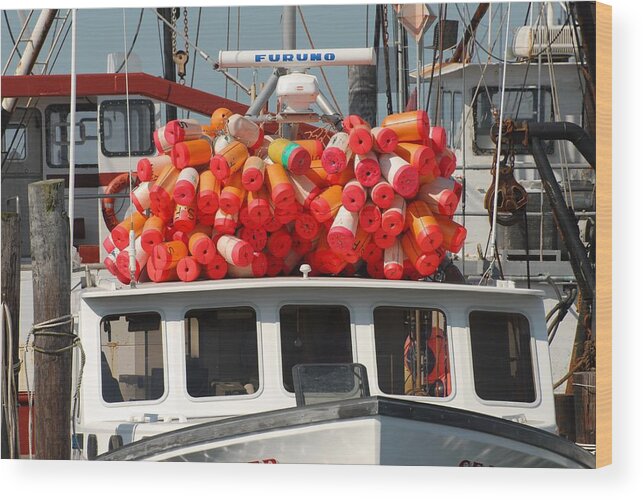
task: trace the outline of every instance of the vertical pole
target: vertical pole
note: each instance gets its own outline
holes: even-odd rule
[[[74,213],[75,179],[75,170],[76,116],[76,97],[77,89],[76,66],[76,16],[77,14],[76,9],[72,9],[71,42],[71,81],[70,104],[69,159],[69,186],[68,193],[69,199],[68,203],[70,246],[71,255],[73,255],[74,237]],[[73,260],[70,258],[70,272],[73,272]]]
[[[417,61],[416,80],[416,109],[418,110],[422,109],[423,103],[423,98],[421,90],[421,78],[423,59],[423,39],[424,37],[422,33],[417,40],[417,52],[416,57]]]
[[[358,114],[374,128],[377,124],[377,66],[348,66],[348,82],[349,88],[348,92],[349,102],[349,114]]]
[[[296,6],[283,6],[282,23],[282,48],[285,50],[292,50],[296,48]],[[288,124],[282,124],[282,133],[283,137],[293,139],[296,132],[295,126]]]
[[[176,82],[176,70],[173,58],[172,39],[172,30],[163,22],[163,60],[164,78],[169,81]],[[166,123],[177,118],[177,111],[175,106],[166,105]],[[172,8],[158,8],[157,11],[165,20],[171,23],[171,12]]]
[[[1,217],[2,221],[1,228],[1,302],[7,306],[11,315],[12,338],[2,338],[4,355],[3,361],[16,367],[19,361],[18,349],[19,337],[20,285],[20,258],[21,252],[20,217],[18,213],[2,211]],[[18,442],[17,435],[17,428],[13,429],[16,434],[11,437],[7,424],[6,412],[16,411],[16,408],[5,408],[2,414],[2,445],[1,458],[12,458],[10,451],[12,447],[10,444],[13,440],[16,450]],[[3,362],[3,383],[2,390],[8,392],[2,395],[2,401],[17,401],[17,373],[11,372],[14,377],[12,385],[10,380],[4,378],[8,371]],[[12,347],[12,352],[6,351],[10,339]],[[16,388],[15,394],[8,394],[10,387]]]
[[[28,185],[31,249],[33,277],[34,324],[50,321],[70,314],[70,261],[69,222],[64,210],[64,180],[51,180],[32,183]],[[34,347],[35,455],[37,459],[70,459],[70,434],[71,370],[71,350],[63,350],[57,353],[52,352],[69,347],[71,339],[66,335],[34,335]],[[72,333],[69,325],[46,328],[48,332]]]

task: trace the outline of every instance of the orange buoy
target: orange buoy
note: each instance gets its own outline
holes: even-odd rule
[[[426,203],[434,214],[452,216],[456,211],[459,200],[459,193],[461,193],[461,185],[455,181],[439,177],[432,182],[421,186],[418,193],[418,198]]]
[[[455,253],[459,252],[464,244],[466,238],[467,232],[466,228],[449,218],[448,217],[436,216],[435,218],[440,226],[443,236],[443,240],[442,247],[446,250]]]
[[[214,154],[219,154],[229,145],[236,141],[233,137],[229,135],[218,135],[213,141],[213,146]]]
[[[219,253],[226,261],[230,265],[234,265],[244,267],[248,265],[252,262],[254,256],[252,246],[247,242],[230,234],[224,234],[217,240],[217,249]]]
[[[146,220],[141,233],[141,246],[143,250],[148,253],[151,253],[154,246],[163,242],[165,235],[165,221],[159,217],[152,215]]]
[[[322,166],[329,174],[338,173],[345,170],[353,153],[349,146],[349,135],[344,132],[338,132],[331,137],[321,157]]]
[[[200,213],[213,214],[218,210],[219,206],[220,182],[210,170],[204,170],[199,176],[197,202],[197,206]]]
[[[255,150],[261,147],[264,137],[264,132],[256,123],[241,115],[237,114],[233,114],[227,118],[227,130],[229,134],[242,143],[251,150]]]
[[[114,247],[111,251],[107,253],[106,257],[103,262],[108,271],[122,283],[125,284],[130,284],[129,273],[127,277],[122,274],[117,266],[116,261],[120,252],[119,248]]]
[[[300,236],[303,240],[310,241],[314,240],[317,235],[319,234],[320,226],[319,222],[309,213],[301,213],[295,221],[295,233]]]
[[[404,271],[403,277],[406,279],[416,281],[422,279],[423,277],[415,268],[409,259],[405,258],[403,263]]]
[[[146,216],[134,210],[124,218],[125,219],[111,231],[111,237],[114,244],[121,251],[129,245],[129,233],[130,229],[133,229],[136,237],[140,236],[147,218]]]
[[[309,240],[303,239],[296,231],[292,233],[292,242],[291,251],[295,252],[301,256],[305,255],[311,251],[312,251],[314,245],[316,245],[316,240]]]
[[[406,198],[413,197],[417,192],[419,185],[419,171],[410,165],[403,159],[396,155],[390,154],[383,154],[378,157],[383,179],[384,177],[397,193]]]
[[[295,142],[290,141],[286,139],[280,138],[274,140],[270,145],[268,149],[268,154],[272,162],[280,164],[290,172],[301,175],[311,168],[311,155],[307,150]]]
[[[343,189],[341,199],[343,207],[352,212],[359,212],[366,202],[368,194],[363,185],[356,179],[355,179],[348,182]]]
[[[347,210],[343,205],[338,211],[333,221],[333,223],[327,234],[327,239],[328,245],[334,252],[342,254],[348,252],[352,246],[355,240],[358,227],[359,213]]]
[[[429,136],[435,153],[441,153],[445,151],[447,147],[447,136],[446,131],[443,127],[433,126],[431,128]]]
[[[194,203],[200,176],[196,169],[190,167],[182,169],[177,179],[173,193],[173,197],[175,202],[180,205],[190,205]]]
[[[191,256],[186,256],[181,259],[177,264],[176,269],[177,275],[180,280],[184,282],[190,282],[194,281],[198,278],[201,273],[201,264],[197,261],[195,257]]]
[[[323,188],[330,186],[329,176],[328,172],[324,169],[322,165],[321,160],[313,160],[311,163],[311,167],[304,175],[312,182],[318,187]]]
[[[154,181],[159,177],[164,168],[172,164],[172,159],[170,155],[162,154],[161,155],[152,157],[142,158],[137,163],[137,177],[141,182]]]
[[[111,233],[110,234],[109,232],[103,241],[103,247],[108,254],[114,250],[116,248],[111,237]]]
[[[190,205],[182,205],[176,204],[173,219],[173,225],[176,230],[188,233],[194,229],[196,225],[196,208],[194,204]]]
[[[232,111],[227,108],[222,107],[218,108],[212,113],[210,123],[211,128],[216,131],[219,132],[223,131],[226,127],[228,120],[232,115]]]
[[[401,242],[404,253],[420,275],[424,277],[432,274],[436,271],[440,261],[437,254],[434,252],[422,252],[412,235],[407,230],[402,237]]]
[[[180,171],[170,163],[162,172],[156,181],[150,189],[150,208],[153,214],[161,216],[167,219],[173,211],[173,193]]]
[[[154,261],[153,265],[155,269],[166,270],[171,269],[176,267],[179,260],[188,255],[188,249],[183,241],[174,240],[172,241],[164,242],[154,246],[151,255],[151,257]]]
[[[367,124],[359,124],[361,125],[356,125],[349,131],[349,148],[356,154],[364,154],[370,151],[373,147],[373,137],[371,134],[371,127]]]
[[[241,180],[244,188],[248,191],[257,191],[264,185],[264,177],[265,165],[263,159],[257,156],[249,156],[243,167]]]
[[[174,145],[171,151],[172,162],[176,168],[181,169],[188,167],[196,167],[200,170],[205,169],[213,153],[211,140],[207,139],[197,139],[184,142],[180,142]]]
[[[342,253],[343,258],[350,264],[356,264],[362,258],[364,249],[371,239],[371,234],[366,232],[362,227],[358,227],[353,243],[349,249],[346,252]]]
[[[373,233],[381,227],[381,211],[379,207],[369,200],[360,211],[359,216],[359,226],[369,233]]]
[[[229,177],[224,188],[223,188],[219,197],[219,209],[226,213],[238,213],[246,197],[246,191],[242,183],[242,171],[237,171]]]
[[[197,120],[191,119],[177,119],[169,121],[165,126],[164,131],[164,137],[167,142],[168,143],[173,146],[181,142],[192,141],[200,138],[203,134],[201,126]]]
[[[322,189],[313,183],[310,178],[304,175],[300,175],[290,174],[290,180],[294,189],[296,201],[306,209],[309,208],[311,202],[321,193]]]
[[[366,121],[360,116],[355,114],[347,115],[342,121],[342,126],[345,132],[350,132],[356,126],[364,125],[368,125]]]
[[[333,218],[337,213],[342,204],[341,200],[342,194],[342,186],[337,185],[333,185],[321,192],[319,196],[312,201],[310,205],[310,211],[314,218],[319,222],[324,222]]]
[[[169,152],[172,148],[172,144],[167,141],[165,137],[165,125],[153,131],[153,140],[156,148],[159,155],[163,155]]]
[[[216,280],[224,278],[226,276],[228,269],[228,265],[224,258],[220,255],[216,254],[214,258],[208,263],[202,266],[201,271],[201,276],[205,278],[210,279]]]
[[[259,278],[266,275],[268,268],[268,260],[266,255],[255,251],[253,261],[247,266],[228,265],[228,275],[237,278]]]
[[[431,148],[418,144],[405,142],[403,143],[399,143],[395,149],[395,154],[396,154],[418,170],[420,176],[429,175],[438,176],[440,172],[435,156]]]
[[[238,170],[242,168],[249,156],[248,148],[239,141],[233,141],[223,148],[220,153],[215,154],[209,161],[209,167],[217,179],[223,181]]]
[[[189,252],[196,260],[199,264],[208,264],[217,254],[216,248],[210,236],[206,232],[198,231],[193,231],[190,235],[188,242],[188,248]]]
[[[384,127],[376,127],[370,130],[373,140],[373,150],[378,153],[392,153],[398,144],[399,140],[397,134],[393,129]]]
[[[176,281],[178,277],[176,271],[176,266],[169,269],[161,269],[156,266],[153,258],[148,258],[146,265],[147,274],[150,280],[156,283],[172,281]]]
[[[423,110],[414,110],[414,111],[392,114],[385,117],[382,123],[382,127],[386,127],[395,131],[400,142],[418,141],[422,142],[429,136],[430,130],[429,119],[427,113]]]
[[[457,164],[455,154],[451,151],[446,149],[436,157],[438,164],[441,176],[446,178],[450,177],[457,168]]]
[[[421,251],[426,252],[434,251],[442,244],[443,238],[442,230],[427,204],[420,200],[415,200],[408,204],[406,212],[406,226],[417,244]]]
[[[377,157],[373,152],[369,152],[362,155],[356,154],[354,170],[355,176],[362,186],[371,187],[375,185],[381,178],[381,172]]]
[[[267,164],[265,173],[267,184],[271,199],[275,206],[286,205],[291,205],[295,200],[295,191],[283,166],[277,162],[272,164]]]
[[[277,231],[272,233],[268,239],[267,246],[268,251],[274,256],[283,258],[289,253],[292,247],[292,238],[289,232],[282,228]]]
[[[138,212],[143,213],[150,207],[150,200],[149,193],[152,182],[141,182],[137,187],[133,189],[130,195],[131,200]]]
[[[370,189],[369,195],[371,199],[379,208],[384,209],[389,208],[392,204],[395,196],[395,192],[392,186],[383,178]]]
[[[390,208],[386,209],[382,214],[381,227],[384,232],[393,236],[397,236],[403,231],[405,223],[406,202],[402,197],[396,194],[394,197],[393,203]]]
[[[238,214],[231,214],[225,213],[220,209],[216,212],[213,224],[214,229],[221,233],[221,234],[230,235],[235,233],[238,223]]]
[[[307,150],[310,155],[312,161],[316,160],[320,160],[324,150],[324,145],[320,140],[314,139],[306,139],[304,140],[299,140],[293,141],[297,144]]]
[[[273,212],[275,217],[281,224],[285,225],[296,220],[300,213],[303,213],[303,208],[298,203],[293,203],[289,205],[284,205],[276,206]]]
[[[345,186],[350,180],[354,178],[354,162],[352,157],[349,161],[347,168],[338,173],[328,174],[327,178],[330,185],[334,185]]]
[[[383,249],[387,249],[393,245],[397,239],[397,236],[384,232],[381,227],[375,231],[372,235],[372,241],[378,246]]]
[[[238,236],[243,240],[249,242],[255,252],[259,252],[263,250],[266,246],[268,239],[267,231],[263,227],[255,228],[243,227],[239,232]]]
[[[247,216],[254,221],[256,226],[260,226],[266,223],[271,216],[271,211],[268,193],[264,185],[261,189],[255,192],[248,192],[247,199]]]
[[[383,272],[385,278],[391,280],[398,280],[402,279],[404,271],[403,260],[404,260],[404,256],[400,242],[396,239],[393,245],[384,251]]]

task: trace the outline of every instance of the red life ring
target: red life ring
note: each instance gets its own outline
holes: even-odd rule
[[[111,197],[106,197],[101,199],[101,204],[103,219],[110,233],[120,222],[117,217],[114,209],[115,199]],[[127,189],[129,186],[129,173],[123,173],[114,177],[106,187],[104,193],[105,194],[115,194]],[[139,183],[136,174],[132,174],[133,187]]]

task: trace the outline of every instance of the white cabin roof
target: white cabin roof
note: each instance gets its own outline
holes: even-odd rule
[[[188,283],[181,282],[161,283],[147,283],[139,284],[134,288],[123,286],[112,288],[108,288],[101,286],[85,289],[81,294],[83,299],[158,295],[184,293],[192,293],[202,291],[226,291],[247,289],[252,290],[276,288],[289,288],[326,289],[330,288],[351,289],[413,290],[463,292],[469,294],[499,294],[507,296],[529,296],[544,297],[544,292],[532,289],[506,288],[495,286],[479,286],[475,285],[403,280],[384,280],[357,278],[319,277],[272,277],[269,278],[231,279],[203,281]]]

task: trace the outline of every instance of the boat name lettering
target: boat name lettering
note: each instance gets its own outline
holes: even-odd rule
[[[274,458],[267,458],[265,459],[255,460],[247,463],[253,463],[272,464],[276,464],[279,462]]]
[[[282,54],[276,53],[270,54],[255,54],[255,63],[264,62],[266,59],[270,62],[291,62],[298,61],[296,62],[317,61],[332,61],[336,59],[335,53],[331,52],[318,52],[314,53],[288,53]]]
[[[458,465],[460,467],[495,467],[491,465],[486,465],[482,463],[477,461],[469,460],[466,459],[461,461]]]

